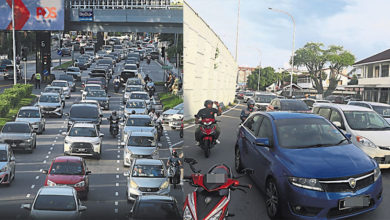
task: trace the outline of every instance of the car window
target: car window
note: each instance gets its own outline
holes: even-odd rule
[[[314,103],[314,101],[312,100],[303,100],[308,107],[312,107]]]
[[[180,218],[179,214],[178,213],[177,208],[174,204],[174,203],[163,202],[145,201],[141,201],[138,206],[136,210],[134,210],[134,216],[135,218],[150,219],[157,219],[155,220],[164,219],[176,219]]]
[[[42,210],[61,211],[72,211],[76,210],[76,200],[75,202],[74,196],[58,195],[38,195],[38,196],[35,201],[34,205],[34,209],[37,210]]]
[[[270,142],[271,143],[273,139],[272,125],[269,119],[265,117],[264,118],[260,126],[260,128],[258,134],[256,136],[260,138],[268,138]]]
[[[133,177],[140,177],[157,178],[161,178],[165,177],[164,168],[162,165],[143,165],[137,164],[133,167],[132,176]]]
[[[99,111],[97,107],[81,106],[75,106],[71,108],[70,113],[70,117],[73,118],[97,118],[99,115]]]
[[[138,93],[134,93],[130,95],[130,98],[133,99],[140,99],[145,100],[149,99],[149,98],[148,94]]]
[[[49,95],[41,95],[39,99],[40,102],[54,103],[58,103],[59,101],[59,96]]]
[[[7,155],[7,151],[5,150],[0,150],[0,162],[7,162],[8,160]]]
[[[39,110],[29,110],[25,109],[27,110],[20,110],[17,117],[22,118],[40,118]]]
[[[375,111],[379,114],[386,118],[390,117],[390,106],[380,106],[372,105],[372,106],[374,110]]]
[[[61,175],[83,175],[84,171],[83,168],[82,163],[78,162],[54,162],[51,168],[50,173],[50,174]]]
[[[329,115],[331,111],[331,109],[329,108],[320,108],[319,112],[318,110],[318,115],[319,115],[327,119],[329,119]]]
[[[97,133],[95,129],[96,128],[86,127],[74,127],[70,130],[69,135],[69,136],[76,137],[97,137]]]
[[[31,131],[30,126],[27,124],[5,124],[2,130],[3,133],[30,133]]]
[[[128,101],[126,104],[126,108],[145,108],[145,103],[142,101]]]
[[[103,90],[91,90],[90,92],[89,90],[86,96],[89,97],[106,97],[106,92]]]
[[[286,111],[307,111],[309,110],[308,106],[302,101],[300,100],[282,100],[284,101],[280,101],[281,108],[279,107],[281,110]]]
[[[337,110],[333,109],[331,113],[330,119],[328,119],[332,122],[338,122],[342,125],[343,124],[343,120],[341,115]]]
[[[127,146],[144,147],[154,147],[155,145],[154,137],[150,137],[134,136],[129,136],[128,143],[127,141]]]
[[[248,119],[244,125],[246,127],[254,134],[252,135],[257,135],[258,133],[261,122],[261,121],[263,117],[262,115],[256,115]]]
[[[383,118],[373,111],[344,111],[344,114],[348,124],[353,130],[386,130],[390,128],[390,126],[388,122]]]
[[[65,87],[67,87],[67,85],[68,87],[67,82],[52,82],[52,86]]]
[[[152,125],[151,120],[150,118],[129,118],[128,120],[127,118],[126,126],[147,126],[147,127]]]

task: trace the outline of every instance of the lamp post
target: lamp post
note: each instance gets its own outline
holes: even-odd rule
[[[238,0],[238,10],[237,21],[236,36],[235,54],[235,60],[237,63],[238,53],[238,44],[239,30],[239,26],[240,10],[240,0]]]
[[[290,97],[292,97],[293,87],[292,89],[293,79],[293,72],[294,62],[295,38],[295,28],[296,26],[295,21],[292,15],[289,13],[285,11],[277,9],[272,8],[268,8],[268,9],[273,11],[282,13],[288,15],[291,19],[293,23],[293,32],[292,47],[291,64],[290,88]]]
[[[261,68],[261,52],[258,48],[257,51],[258,49],[260,59],[259,60],[259,68],[258,81],[257,90],[260,91],[260,82]]]
[[[16,46],[15,29],[15,20],[14,9],[15,7],[14,0],[12,0],[12,23],[13,39],[13,63],[14,79],[14,85],[18,84],[17,83],[17,77],[16,60]]]

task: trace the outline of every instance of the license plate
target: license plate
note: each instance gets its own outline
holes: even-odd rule
[[[78,149],[78,152],[85,152],[87,150],[85,149]]]
[[[349,209],[351,208],[355,208],[368,207],[370,204],[370,197],[367,195],[363,195],[365,196],[348,197],[339,201],[339,210]]]

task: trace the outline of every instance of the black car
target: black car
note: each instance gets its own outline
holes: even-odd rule
[[[70,112],[65,114],[68,118],[68,129],[76,122],[94,123],[100,130],[100,126],[103,115],[100,114],[100,111],[96,105],[90,104],[84,104],[79,103],[81,104],[73,104],[70,109]]]
[[[310,111],[309,107],[301,100],[295,99],[284,99],[274,98],[267,107],[267,111],[281,111],[300,112],[304,112],[309,113]]]
[[[95,82],[101,82],[98,84],[101,84],[106,91],[108,90],[107,81],[105,77],[95,77],[91,78],[88,78],[84,81],[82,83],[82,87],[83,87],[87,84],[95,84]]]
[[[84,58],[79,58],[75,60],[75,64],[74,64],[75,66],[80,68],[82,70],[87,70],[90,66],[88,59]]]
[[[325,100],[327,100],[333,103],[340,104],[346,104],[345,100],[343,96],[333,95],[332,95],[325,97]]]
[[[88,74],[92,77],[102,77],[109,78],[107,77],[108,73],[106,68],[96,68],[94,69]]]
[[[120,79],[121,83],[126,83],[129,78],[133,78],[137,77],[136,74],[138,74],[134,71],[130,70],[124,70],[121,72]]]
[[[173,197],[160,195],[142,195],[144,196],[139,196],[133,204],[130,213],[130,220],[144,220],[148,219],[159,220],[177,220],[182,219],[181,215],[178,208],[176,200]]]
[[[159,58],[159,52],[151,52],[150,55],[151,55],[151,59],[153,59],[154,60]]]
[[[12,61],[8,59],[3,59],[1,60],[0,61],[0,72],[3,72],[6,68],[7,65],[12,65]]]

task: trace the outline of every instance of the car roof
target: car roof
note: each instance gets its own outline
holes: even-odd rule
[[[151,131],[147,132],[141,131],[138,131],[134,132],[130,132],[130,136],[129,134],[130,138],[131,136],[142,137],[154,137],[154,133]]]
[[[83,159],[81,157],[75,156],[59,156],[53,159],[53,163],[56,162],[65,162],[69,161],[74,162],[81,162]]]
[[[314,114],[300,113],[292,112],[288,112],[281,111],[277,112],[267,112],[264,114],[269,115],[274,119],[276,120],[283,119],[291,119],[295,118],[299,119],[310,118],[321,118],[323,117]]]
[[[29,122],[19,121],[14,121],[10,122],[6,122],[6,126],[8,124],[25,124],[29,125]]]
[[[56,96],[60,96],[59,95],[58,93],[50,92],[43,92],[42,91],[41,96],[44,95]]]
[[[147,92],[141,91],[135,91],[133,92],[131,93],[134,94],[132,93],[136,94],[149,94]]]
[[[90,84],[89,83],[85,85],[85,87],[90,86],[96,86],[101,87],[101,85],[99,84],[92,84],[94,83]]]
[[[151,119],[149,115],[136,114],[132,114],[126,117],[129,118],[147,118]]]
[[[87,103],[76,103],[72,104],[71,108],[75,107],[73,106],[77,107],[81,106],[81,107],[85,106],[86,107],[95,107],[96,109],[96,105]]]
[[[73,187],[65,186],[45,186],[39,189],[39,195],[63,195],[72,196],[74,195],[74,191]]]
[[[336,108],[342,111],[373,111],[373,110],[368,108],[359,106],[351,105],[342,104],[326,103],[319,103],[315,106],[318,107],[331,107]]]
[[[82,100],[77,103],[74,103],[77,104],[79,103],[80,104],[86,103],[89,104],[95,104],[93,105],[98,104],[100,103],[96,100],[94,100],[88,99],[90,100],[83,99],[85,100]]]
[[[128,99],[127,102],[146,102],[142,99]]]
[[[376,106],[379,106],[390,107],[390,105],[388,104],[375,102],[361,101],[349,101],[352,103],[364,103]]]
[[[173,197],[165,195],[141,195],[143,196],[139,196],[138,199],[140,201],[146,201],[144,200],[153,201],[167,201],[172,202],[176,200]]]
[[[62,90],[62,87],[57,86],[53,86],[49,85],[50,86],[45,87],[45,89],[48,88],[52,88]],[[66,81],[65,80],[65,82],[66,82]]]
[[[19,111],[22,110],[39,110],[39,107],[35,106],[24,106],[20,108]]]
[[[8,146],[10,145],[4,143],[0,143],[0,150],[8,150]]]
[[[139,165],[163,165],[163,164],[162,160],[158,159],[136,159],[134,163],[134,164]]]
[[[82,127],[89,128],[94,128],[94,124],[90,123],[76,123],[72,126],[75,127],[81,127],[84,128]]]
[[[53,80],[52,83],[55,82],[62,82],[67,83],[67,81],[63,80]],[[53,85],[53,87],[54,87],[54,86]]]

